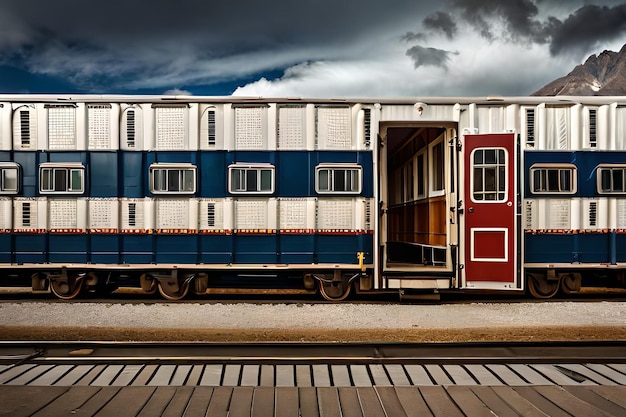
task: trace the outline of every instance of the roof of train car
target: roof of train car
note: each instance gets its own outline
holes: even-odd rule
[[[524,104],[535,105],[543,103],[550,104],[576,104],[599,105],[616,103],[620,105],[626,105],[626,96],[493,96],[471,97],[406,97],[354,98],[311,98],[289,97],[251,97],[229,96],[200,96],[178,95],[131,95],[99,94],[0,94],[0,102],[41,102],[45,103],[106,102],[145,103],[263,103],[315,103],[324,104],[335,103],[355,104],[359,103],[389,105],[411,105],[418,103],[438,105],[467,104]]]

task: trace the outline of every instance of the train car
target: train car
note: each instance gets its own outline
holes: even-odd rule
[[[178,96],[0,95],[0,268],[5,285],[14,277],[28,277],[35,292],[50,292],[62,299],[72,299],[87,291],[106,291],[128,281],[148,293],[159,292],[166,300],[178,300],[190,293],[241,291],[251,288],[317,291],[327,300],[342,301],[353,291],[364,293],[436,294],[445,291],[479,291],[530,292],[534,297],[549,298],[558,292],[575,293],[584,285],[623,287],[626,256],[626,97],[515,97],[322,100]]]

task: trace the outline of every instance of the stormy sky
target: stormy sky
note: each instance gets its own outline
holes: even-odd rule
[[[607,50],[619,51],[626,42],[626,0],[613,0],[257,0],[218,1],[210,0],[108,0],[99,2],[80,0],[0,0],[0,93],[87,93],[228,95],[296,97],[368,97],[528,95],[554,79],[566,74],[590,55]]]

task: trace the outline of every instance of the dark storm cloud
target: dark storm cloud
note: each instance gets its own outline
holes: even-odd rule
[[[595,5],[587,5],[582,7],[568,17],[561,23],[555,26],[550,47],[550,51],[554,56],[564,52],[577,51],[583,50],[588,51],[602,41],[612,40],[626,32],[626,3],[612,7],[603,7]]]
[[[453,39],[457,32],[457,26],[450,14],[442,12],[437,12],[423,19],[424,27],[431,30],[436,31],[441,31],[445,34],[448,39]]]
[[[422,66],[434,66],[443,68],[447,68],[447,65],[450,60],[450,55],[453,55],[457,53],[434,48],[418,46],[416,45],[406,51],[406,55],[410,57],[413,61],[415,69]]]

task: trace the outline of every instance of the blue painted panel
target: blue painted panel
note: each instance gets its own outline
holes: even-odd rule
[[[234,263],[251,263],[274,264],[278,262],[277,251],[277,235],[234,235]]]
[[[30,152],[15,152],[13,156],[13,160],[20,165],[22,174],[22,190],[19,194],[28,197],[35,197],[38,191],[37,187],[38,167],[39,162],[38,159],[40,153]]]
[[[524,238],[525,246],[524,254],[525,256],[525,262],[536,263],[534,262],[565,263],[577,262],[578,258],[578,254],[575,248],[575,235],[539,235],[525,234]]]
[[[61,163],[68,162],[74,162],[81,163],[87,165],[87,152],[70,152],[62,151],[60,152],[44,152],[45,155],[47,155],[47,162],[57,162]],[[40,162],[44,162],[42,157]]]
[[[200,251],[200,263],[211,264],[229,264],[233,262],[232,248],[233,246],[233,235],[199,235]]]
[[[120,255],[120,235],[91,234],[90,237],[91,256],[90,263],[114,263],[116,264],[121,262]]]
[[[358,264],[357,253],[363,249],[359,241],[361,236],[345,235],[336,236],[334,235],[317,235],[317,263],[337,263]]]
[[[197,235],[155,235],[156,250],[155,253],[156,263],[192,264],[196,264],[198,262],[197,249]]]
[[[144,192],[144,178],[148,175],[143,171],[147,171],[147,167],[144,167],[144,153],[140,152],[124,152],[120,153],[121,163],[121,171],[122,193],[121,197],[132,198],[142,198],[146,195]]]
[[[63,235],[49,234],[49,262],[53,263],[62,262],[84,263],[88,262],[88,235],[84,234],[80,235]]]
[[[121,252],[122,262],[130,264],[148,264],[153,263],[153,235],[124,235],[121,237],[122,245]]]
[[[206,198],[222,198],[228,196],[227,189],[227,169],[225,161],[225,152],[201,152],[198,170],[198,188],[200,196]]]
[[[0,234],[0,263],[12,263],[12,236],[9,234]]]
[[[47,236],[42,234],[14,234],[15,248],[14,246],[15,254],[15,262],[20,263],[43,263],[47,262]]]
[[[315,243],[315,235],[298,235],[284,234],[279,236],[279,263],[288,264],[302,263],[307,264],[313,263],[315,259],[314,255]]]
[[[626,262],[626,234],[617,234],[616,237],[616,261],[622,263]]]
[[[90,197],[118,197],[118,161],[117,154],[112,152],[94,152],[90,154],[90,160],[88,168],[91,180],[90,189]]]
[[[610,238],[609,234],[599,233],[592,233],[590,234],[578,235],[579,249],[578,256],[581,263],[606,263],[610,262],[609,254],[610,244]]]
[[[314,190],[314,168],[311,169],[312,164],[310,158],[311,154],[306,152],[294,151],[282,151],[277,154],[276,191],[277,195],[281,197],[299,197],[311,195],[311,190]]]

